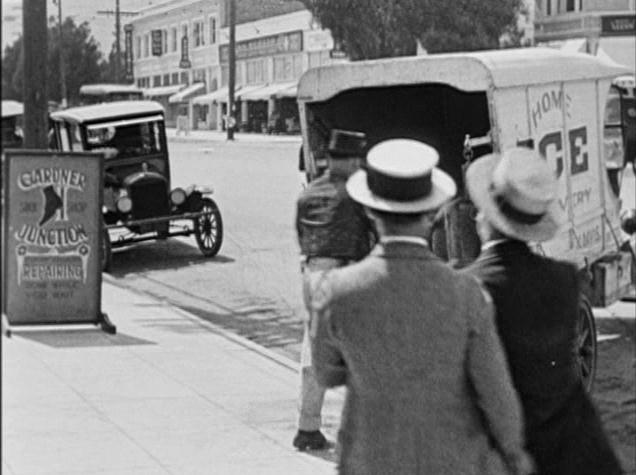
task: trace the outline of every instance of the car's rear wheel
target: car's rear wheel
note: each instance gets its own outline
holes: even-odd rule
[[[202,215],[194,219],[194,232],[196,241],[199,248],[203,255],[207,257],[214,257],[220,250],[223,238],[223,225],[221,215],[217,205],[211,198],[203,198],[202,203]]]
[[[579,305],[579,312],[576,331],[577,331],[577,355],[580,378],[588,392],[592,391],[596,369],[597,357],[597,339],[596,328],[592,309],[587,298],[581,297]]]

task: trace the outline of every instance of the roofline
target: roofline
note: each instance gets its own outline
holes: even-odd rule
[[[158,103],[154,101],[140,100],[135,101],[118,101],[71,108],[55,112],[50,115],[52,120],[61,121],[69,121],[79,123],[90,123],[100,121],[110,120],[116,118],[127,118],[136,117],[144,115],[153,115],[160,114],[164,115],[164,108]],[[100,109],[110,113],[102,115],[86,118],[85,113]],[[149,107],[141,110],[140,105],[153,105],[157,107]]]
[[[494,88],[542,84],[552,82],[607,78],[612,78],[626,73],[629,69],[615,63],[609,63],[590,55],[579,53],[566,53],[547,48],[522,48],[518,49],[497,50],[467,53],[435,54],[431,55],[343,63],[313,68],[304,73],[299,82],[298,101],[324,101],[345,90],[369,87],[403,86],[427,83],[443,83],[467,92],[485,91]],[[546,63],[551,59],[571,62],[571,67],[560,69],[557,73],[541,77],[539,60]]]

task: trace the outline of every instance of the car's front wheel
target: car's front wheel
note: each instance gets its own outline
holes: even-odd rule
[[[223,238],[223,225],[220,211],[216,203],[211,198],[203,198],[202,203],[202,215],[194,219],[194,232],[196,241],[199,248],[203,255],[207,257],[214,257],[220,250]]]

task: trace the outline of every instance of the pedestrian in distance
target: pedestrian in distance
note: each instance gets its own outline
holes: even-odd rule
[[[421,142],[407,139],[391,139],[377,144],[368,152],[366,168],[353,174],[346,185],[350,196],[364,206],[376,224],[380,241],[367,257],[358,263],[312,277],[312,354],[318,382],[328,387],[346,385],[347,389],[339,436],[339,471],[340,475],[519,474],[530,473],[532,464],[524,450],[521,409],[508,373],[502,347],[496,333],[493,308],[488,296],[473,277],[455,271],[432,252],[426,240],[438,209],[456,194],[456,186],[452,178],[436,167],[438,155],[435,149]]]
[[[311,181],[301,194],[297,203],[296,227],[302,256],[303,292],[306,304],[310,299],[309,289],[306,283],[312,273],[321,272],[332,268],[344,266],[363,258],[370,251],[373,234],[372,224],[361,207],[348,196],[345,188],[347,179],[362,163],[366,141],[363,133],[335,129],[331,132],[328,147],[327,168],[321,176]],[[328,443],[321,431],[321,412],[326,388],[317,383],[312,365],[308,332],[309,318],[308,313],[304,323],[304,332],[301,353],[298,431],[292,444],[300,450],[317,450],[326,448]]]
[[[577,326],[581,290],[576,267],[569,263],[558,261],[533,253],[527,243],[545,241],[553,238],[564,219],[557,201],[557,180],[548,163],[529,148],[512,148],[500,154],[490,154],[477,159],[467,170],[467,189],[478,210],[477,227],[483,244],[480,257],[464,271],[480,279],[493,298],[496,310],[496,323],[508,360],[513,382],[521,400],[525,418],[525,432],[528,451],[535,461],[540,475],[612,475],[622,473],[589,395],[583,386],[577,360]]]

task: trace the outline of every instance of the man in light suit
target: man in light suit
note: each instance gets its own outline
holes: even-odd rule
[[[312,283],[311,326],[313,363],[318,381],[327,386],[346,385],[348,389],[339,432],[339,472],[343,475],[493,474],[530,473],[531,463],[523,449],[523,431],[520,406],[510,380],[501,346],[495,330],[493,306],[475,279],[452,270],[431,252],[425,239],[437,210],[456,193],[453,179],[435,167],[439,157],[434,149],[420,142],[406,139],[393,139],[379,143],[368,152],[366,170],[357,171],[347,182],[347,189],[352,198],[362,204],[376,222],[380,240],[368,257],[347,267],[316,275]]]
[[[498,331],[506,352],[512,377],[522,403],[526,424],[527,449],[536,462],[539,475],[616,475],[622,472],[603,430],[601,422],[581,380],[576,328],[579,316],[580,287],[575,266],[534,254],[526,243],[546,241],[554,236],[564,218],[557,200],[557,185],[555,175],[545,160],[528,148],[512,148],[501,154],[492,154],[481,157],[468,167],[466,181],[469,194],[478,209],[477,228],[483,244],[481,255],[466,271],[482,281],[494,300]]]

